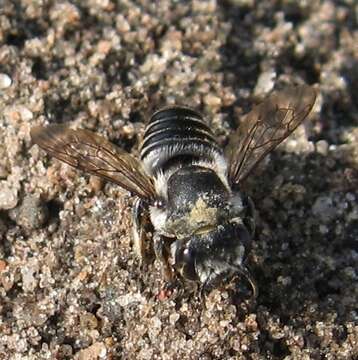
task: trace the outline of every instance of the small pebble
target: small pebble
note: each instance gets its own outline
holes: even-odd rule
[[[255,87],[254,91],[254,95],[257,96],[261,96],[266,94],[272,90],[274,86],[276,76],[276,72],[275,71],[271,69],[271,70],[261,73],[257,81],[256,87]]]
[[[89,329],[94,329],[97,327],[98,323],[96,316],[91,313],[88,313],[88,312],[80,316],[80,323],[82,328]]]
[[[92,360],[105,359],[106,357],[107,352],[106,347],[104,343],[97,342],[87,348],[80,351],[78,355],[78,359],[81,360]]]
[[[17,190],[13,188],[9,185],[7,181],[1,181],[0,184],[0,190],[1,188],[0,195],[0,209],[7,210],[12,209],[16,206],[18,201],[18,197]]]
[[[180,316],[178,313],[174,313],[169,316],[169,321],[171,325],[175,325],[175,323],[179,320]]]
[[[316,149],[318,153],[324,156],[326,156],[328,152],[329,146],[326,140],[321,140],[316,143]]]
[[[96,176],[90,176],[89,182],[89,186],[94,193],[98,193],[103,187],[104,185],[104,181],[100,178]]]
[[[7,74],[1,73],[0,74],[0,89],[5,89],[11,86],[12,82],[12,80]]]
[[[5,270],[7,266],[7,265],[6,261],[2,260],[0,260],[0,272]]]
[[[47,221],[49,214],[48,209],[46,205],[39,197],[31,195],[27,195],[24,199],[22,203],[17,207],[9,212],[10,218],[22,227],[28,229],[28,230],[41,228]]]
[[[312,208],[312,213],[316,216],[322,221],[326,223],[332,220],[336,215],[336,210],[334,206],[333,202],[331,198],[327,196],[321,196],[316,199],[316,200]]]
[[[60,346],[58,353],[58,358],[64,359],[69,358],[71,358],[73,353],[73,350],[71,346],[72,345],[64,344]]]
[[[222,103],[221,100],[221,98],[213,94],[207,94],[204,98],[204,100],[205,104],[214,109],[219,109]]]

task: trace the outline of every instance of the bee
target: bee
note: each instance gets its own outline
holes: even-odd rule
[[[242,184],[262,159],[291,134],[310,113],[315,103],[316,93],[310,86],[302,85],[275,92],[245,116],[229,141],[226,152],[220,147],[212,131],[199,113],[191,108],[179,106],[167,107],[154,113],[147,124],[138,159],[93,132],[81,129],[74,130],[62,125],[37,126],[31,129],[31,140],[52,156],[74,167],[117,184],[135,196],[132,212],[134,245],[139,255],[144,258],[149,234],[156,258],[161,262],[165,280],[169,283],[175,279],[179,279],[198,284],[201,290],[209,290],[231,279],[236,275],[243,275],[251,285],[253,296],[257,296],[257,286],[247,266],[247,259],[253,239],[255,227],[254,204],[242,190]],[[148,224],[153,228],[148,233]]]

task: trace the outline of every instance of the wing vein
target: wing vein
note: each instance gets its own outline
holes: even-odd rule
[[[253,110],[244,117],[240,125],[229,142],[228,147],[228,151],[230,155],[229,180],[231,184],[237,184],[244,181],[262,159],[279,144],[289,136],[302,122],[310,113],[314,105],[316,97],[315,91],[310,86],[302,85],[304,86],[291,87],[279,92],[275,92],[262,103],[253,108]]]
[[[114,145],[104,138],[96,134],[86,130],[73,130],[61,125],[52,125],[45,127],[36,127],[31,130],[31,135],[33,142],[37,144],[51,155],[72,166],[115,183],[145,200],[152,201],[156,198],[153,183],[143,170],[140,162],[128,153]]]

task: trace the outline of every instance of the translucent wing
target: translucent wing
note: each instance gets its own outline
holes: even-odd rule
[[[292,133],[310,113],[315,102],[316,94],[312,87],[304,85],[303,86],[291,87],[281,91],[275,92],[262,103],[253,108],[253,110],[244,117],[241,124],[230,140],[228,147],[228,155],[230,160],[229,177],[231,184],[236,184],[243,181],[263,158]]]
[[[31,137],[34,142],[52,156],[72,166],[115,183],[129,191],[144,199],[153,200],[155,196],[154,188],[150,179],[145,173],[139,161],[126,152],[95,133],[82,129],[74,130],[62,125],[51,125],[46,127],[35,127],[31,129]]]

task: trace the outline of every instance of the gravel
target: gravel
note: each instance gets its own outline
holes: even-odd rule
[[[31,196],[25,196],[21,205],[12,210],[8,213],[10,218],[18,225],[26,229],[31,230],[37,229],[42,227],[47,221],[49,214],[48,208],[39,197]]]
[[[23,1],[2,0],[0,10],[0,359],[345,359],[358,359],[357,273],[358,207],[358,47],[358,8],[354,1],[194,1],[190,2],[152,1]],[[79,172],[47,156],[36,146],[32,146],[29,133],[32,126],[50,123],[68,123],[100,133],[133,154],[137,154],[146,119],[156,108],[176,103],[191,106],[205,114],[220,143],[225,144],[230,133],[239,123],[241,115],[273,89],[303,82],[315,86],[319,95],[311,118],[263,162],[245,184],[245,191],[251,195],[258,211],[257,230],[250,260],[260,292],[256,304],[249,300],[239,279],[211,292],[203,304],[195,294],[176,290],[172,296],[164,296],[160,263],[140,264],[132,249],[130,211],[133,200],[124,190]]]

